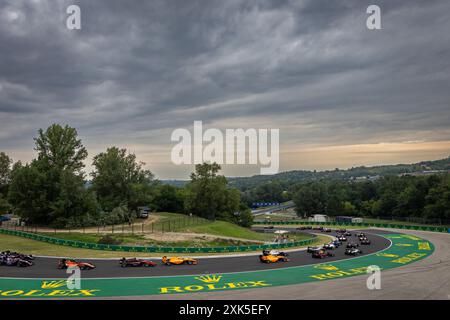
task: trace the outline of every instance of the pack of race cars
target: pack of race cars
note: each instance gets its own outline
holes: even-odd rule
[[[34,260],[35,258],[31,255],[27,255],[16,252],[6,251],[2,252],[0,252],[0,265],[11,266],[24,267],[28,267],[34,265],[33,259]]]
[[[336,230],[337,236],[334,240],[321,246],[307,247],[306,253],[311,255],[311,257],[321,259],[335,256],[334,251],[345,244],[345,255],[357,256],[363,253],[359,246],[366,246],[371,244],[371,242],[364,233],[360,232],[354,233],[352,238],[352,233],[344,229]],[[29,267],[34,265],[33,261],[35,258],[31,255],[22,254],[17,252],[4,251],[0,253],[0,265],[23,267]],[[259,261],[263,263],[290,262],[288,253],[276,250],[264,250],[259,257]],[[74,259],[65,258],[58,261],[57,269],[66,269],[74,267],[78,267],[82,270],[91,270],[97,268],[94,264],[90,262],[79,261]],[[154,267],[158,264],[148,259],[130,258],[120,258],[119,263],[120,267],[124,268],[129,267]],[[162,264],[167,266],[176,265],[198,265],[198,259],[179,257],[170,257],[164,256],[161,260]],[[327,233],[328,230],[321,229]]]
[[[360,248],[360,246],[366,246],[371,244],[371,242],[364,233],[360,232],[352,234],[357,238],[359,242],[351,240],[352,233],[344,229],[336,230],[337,236],[335,240],[322,246],[310,247],[307,248],[307,252],[311,254],[313,258],[320,258],[333,257],[335,253],[329,252],[338,248],[345,242],[346,244],[345,254],[347,255],[356,256],[362,254],[363,252]]]

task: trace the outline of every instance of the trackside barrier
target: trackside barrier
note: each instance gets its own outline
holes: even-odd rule
[[[347,226],[362,227],[373,227],[386,228],[403,229],[424,231],[443,232],[450,232],[450,228],[434,226],[405,225],[400,224],[378,223],[351,223],[329,222],[319,222],[297,221],[279,221],[267,222],[259,221],[253,223],[256,225],[309,225],[315,225],[338,226],[343,227]]]
[[[144,252],[149,253],[153,252],[170,253],[213,253],[236,252],[242,252],[255,251],[269,249],[285,249],[287,248],[308,245],[314,242],[316,236],[312,235],[314,237],[297,241],[280,244],[267,244],[243,246],[204,247],[170,247],[148,246],[109,245],[103,244],[91,243],[69,240],[55,238],[43,235],[14,230],[9,230],[0,228],[0,233],[28,238],[34,240],[60,245],[78,248],[98,250],[113,251],[138,252]]]

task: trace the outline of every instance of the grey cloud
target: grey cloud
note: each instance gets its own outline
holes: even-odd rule
[[[446,1],[376,1],[382,9],[383,31],[370,31],[365,28],[366,8],[373,1],[332,1],[316,0],[256,1],[162,0],[158,1],[80,0],[76,1],[11,0],[0,3],[0,149],[25,151],[37,129],[53,122],[68,123],[78,128],[88,144],[97,146],[147,144],[163,146],[170,152],[170,131],[179,127],[190,127],[195,119],[221,127],[228,127],[238,121],[256,127],[269,123],[282,131],[282,144],[298,143],[347,144],[402,139],[419,139],[444,140],[449,138],[450,34],[450,4]],[[64,27],[65,9],[70,4],[79,4],[82,10],[82,31],[70,31]]]

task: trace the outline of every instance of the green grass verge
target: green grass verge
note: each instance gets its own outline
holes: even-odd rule
[[[285,229],[292,228],[297,228],[302,226],[306,226],[308,225],[300,224],[290,224],[282,225],[262,224],[256,224],[258,225],[254,225],[254,227],[259,227],[272,226],[276,229],[277,227]],[[320,225],[320,227],[327,228],[329,228],[333,230],[342,229],[365,229],[368,227],[354,226],[347,226],[327,225]],[[313,223],[312,223],[308,226],[316,227],[319,226]],[[315,231],[315,232],[319,233],[322,231],[316,230]]]
[[[140,253],[107,251],[84,249],[75,248],[57,245],[15,236],[0,234],[0,251],[8,250],[17,251],[29,254],[47,256],[62,256],[76,258],[119,258],[124,257],[147,256],[157,257],[165,255],[165,253],[154,253],[147,255]],[[319,235],[312,245],[326,243],[330,238],[324,235]],[[237,254],[235,253],[218,254],[206,253],[195,253],[195,256],[212,255],[226,255]],[[173,255],[173,253],[166,253],[169,255]]]
[[[387,224],[407,225],[426,226],[446,227],[450,227],[450,225],[446,224],[441,225],[437,224],[430,224],[418,223],[407,221],[391,220],[371,218],[367,218],[363,217],[363,223]],[[286,216],[272,214],[270,215],[260,215],[255,218],[255,222],[280,222],[287,221],[306,222],[311,222],[312,225],[314,223],[305,219],[301,219],[296,217],[290,218]]]
[[[186,232],[207,234],[221,236],[238,238],[251,240],[266,241],[271,241],[275,238],[274,234],[267,233],[259,233],[246,228],[241,227],[231,223],[223,221],[215,221],[195,226],[191,226],[184,228],[180,229],[180,231]],[[300,240],[308,238],[308,236],[303,234],[292,234],[288,236],[292,239]]]
[[[253,245],[255,244],[254,242],[229,239],[216,238],[214,239],[201,239],[201,236],[197,239],[191,239],[184,241],[159,241],[151,239],[146,239],[144,235],[134,234],[112,234],[108,233],[107,235],[114,239],[120,241],[116,244],[124,245],[143,246],[153,246],[176,247],[205,247],[228,246]],[[77,233],[71,232],[73,233],[39,233],[39,234],[61,239],[85,242],[94,243],[100,243],[100,240],[107,234]]]

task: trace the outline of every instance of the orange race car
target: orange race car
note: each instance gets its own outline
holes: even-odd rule
[[[169,266],[172,265],[181,265],[183,264],[194,265],[198,264],[198,260],[190,258],[174,257],[168,257],[164,256],[163,258],[162,256],[162,263]]]
[[[77,267],[81,269],[82,270],[88,270],[96,268],[97,267],[93,264],[88,262],[80,262],[73,259],[60,259],[58,265],[58,269],[66,269],[72,267]]]
[[[288,262],[289,260],[289,258],[285,255],[271,255],[273,254],[264,255],[264,254],[259,256],[260,261],[266,263],[284,262]]]

